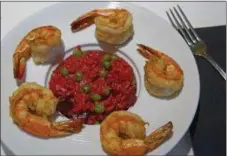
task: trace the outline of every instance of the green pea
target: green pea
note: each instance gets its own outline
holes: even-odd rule
[[[106,77],[108,73],[108,71],[104,69],[103,69],[99,72],[99,76],[104,77]]]
[[[96,113],[103,113],[105,110],[105,106],[99,103],[95,105],[94,110]]]
[[[103,63],[102,64],[105,69],[109,69],[110,67],[110,62],[108,61],[103,61]]]
[[[118,58],[118,56],[116,55],[112,55],[111,58],[111,60],[117,60]]]
[[[102,59],[102,61],[110,61],[111,60],[111,56],[109,54],[105,54]]]
[[[60,68],[60,72],[63,76],[67,76],[68,75],[68,71],[67,68],[63,67]]]
[[[83,54],[83,53],[80,49],[76,48],[75,48],[73,52],[73,56],[77,57],[81,57]]]
[[[92,102],[93,101],[97,101],[101,100],[102,96],[101,98],[101,95],[97,94],[92,94],[91,97]]]
[[[103,90],[105,95],[108,96],[110,93],[110,88],[106,88]]]
[[[136,79],[133,79],[132,84],[136,85],[134,84],[136,84]]]
[[[88,84],[86,84],[82,86],[82,91],[86,93],[88,93],[90,90],[90,85]]]
[[[83,77],[83,74],[80,72],[76,72],[75,77],[77,81],[81,81]]]
[[[95,125],[100,124],[99,121],[97,121],[94,123]]]

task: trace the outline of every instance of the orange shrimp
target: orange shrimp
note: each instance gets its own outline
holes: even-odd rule
[[[25,82],[17,89],[9,99],[10,101],[10,114],[14,122],[21,128],[27,132],[34,135],[45,138],[52,137],[64,136],[72,134],[78,132],[80,132],[83,126],[82,121],[78,120],[71,120],[59,122],[52,122],[51,119],[55,113],[57,104],[58,104],[58,100],[53,94],[50,90],[34,82]]]
[[[61,31],[57,28],[53,26],[43,26],[34,29],[29,32],[20,42],[15,51],[13,55],[13,64],[14,78],[21,79],[24,75],[26,63],[26,62],[32,55],[33,60],[36,64],[40,64],[46,61],[48,58],[52,53],[50,52],[56,53],[55,51],[51,51],[52,49],[53,48],[59,44],[61,40]]]
[[[138,44],[138,49],[137,49],[142,55],[143,56],[148,59],[144,67],[145,73],[145,86],[148,92],[152,95],[162,97],[170,97],[172,96],[179,91],[180,91],[183,86],[184,75],[183,71],[177,62],[165,54],[157,50],[151,48],[147,46],[140,44]]]
[[[71,30],[74,31],[79,31],[93,24],[97,25],[96,26],[96,31],[95,35],[98,40],[110,44],[118,45],[116,44],[122,44],[126,41],[132,36],[134,32],[133,27],[133,20],[132,15],[128,10],[124,9],[97,9],[88,12],[77,18],[76,20],[71,23]]]
[[[116,111],[107,116],[107,118],[101,123],[100,132],[100,138],[102,146],[105,152],[106,152],[111,155],[125,155],[129,156],[136,155],[141,155],[141,156],[153,150],[159,146],[172,135],[172,130],[173,126],[171,122],[169,122],[163,126],[158,129],[154,132],[147,136],[145,136],[145,126],[146,122],[142,120],[143,119],[139,116],[133,113],[125,111]]]

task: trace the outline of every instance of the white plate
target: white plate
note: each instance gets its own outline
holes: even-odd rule
[[[190,50],[180,35],[163,19],[151,12],[128,3],[110,2],[95,2],[83,3],[77,2],[73,3],[59,3],[43,10],[28,18],[15,27],[3,40],[1,50],[1,112],[1,123],[2,141],[14,154],[19,155],[49,155],[101,155],[105,154],[102,149],[99,138],[99,126],[86,126],[81,133],[59,139],[40,139],[29,135],[20,130],[12,121],[9,115],[9,97],[17,87],[13,75],[12,55],[18,43],[26,33],[35,27],[49,24],[54,25],[61,29],[66,51],[78,44],[91,44],[95,48],[99,48],[97,41],[94,35],[95,25],[77,33],[71,33],[70,27],[70,23],[80,15],[88,11],[96,8],[113,7],[122,7],[127,9],[133,14],[135,35],[131,41],[125,46],[120,48],[121,54],[128,62],[132,64],[134,71],[137,76],[139,98],[134,106],[129,110],[138,114],[147,121],[151,123],[147,128],[148,133],[169,121],[172,121],[174,126],[174,133],[171,139],[149,154],[160,155],[165,155],[175,146],[189,128],[197,108],[200,90],[199,75],[195,60]],[[143,76],[144,72],[143,67],[145,63],[145,59],[139,55],[136,49],[136,43],[141,43],[159,49],[175,59],[183,69],[185,78],[183,90],[177,98],[170,100],[165,100],[154,98],[147,93],[144,87]],[[44,86],[49,66],[36,66],[30,59],[27,64],[27,74],[26,81],[35,81]]]

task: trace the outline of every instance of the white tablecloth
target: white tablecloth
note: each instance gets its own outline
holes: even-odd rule
[[[193,27],[204,27],[220,25],[226,25],[226,2],[131,2],[133,3],[151,10],[163,18],[168,20],[165,12],[167,9],[177,5],[178,3],[182,7],[185,13],[192,23]],[[2,2],[1,5],[1,41],[8,32],[20,22],[30,15],[40,10],[58,2]],[[187,132],[186,134],[179,143],[170,153],[170,155],[180,155],[178,156],[186,155],[190,155],[190,156],[194,155],[191,146],[191,142],[189,133]],[[1,156],[10,153],[5,147],[4,151],[1,145]]]

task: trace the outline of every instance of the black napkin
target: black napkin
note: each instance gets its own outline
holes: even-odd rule
[[[212,66],[208,61],[201,57],[195,56],[197,64],[199,69],[200,77],[200,84],[201,89],[200,95],[199,106],[196,115],[190,128],[190,133],[192,137],[192,145],[194,150],[195,156],[225,156],[226,154],[226,99],[226,82],[220,75]],[[210,54],[217,63],[221,66],[224,71],[226,70],[226,26],[216,26],[218,27],[213,27],[196,29],[197,33],[205,42],[208,48],[208,54]]]

